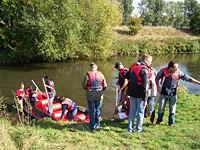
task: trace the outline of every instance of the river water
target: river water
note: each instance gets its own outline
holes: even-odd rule
[[[47,75],[51,77],[54,81],[57,94],[59,96],[63,95],[64,96],[72,99],[77,105],[81,105],[87,107],[87,103],[86,99],[85,92],[82,88],[81,84],[84,76],[87,71],[88,71],[90,62],[93,61],[98,65],[98,70],[102,71],[105,76],[108,86],[107,90],[105,92],[104,96],[104,100],[102,108],[102,118],[112,117],[114,109],[115,103],[115,88],[116,78],[118,75],[118,71],[114,68],[116,61],[121,61],[125,67],[130,68],[131,64],[141,58],[141,55],[134,55],[136,56],[115,57],[100,59],[89,59],[68,61],[64,63],[41,63],[19,64],[0,64],[0,88],[1,94],[8,98],[4,103],[10,104],[14,104],[12,91],[16,91],[19,86],[20,82],[24,82],[25,86],[31,83],[31,79],[33,79],[40,89],[42,91],[44,91],[44,87],[42,83],[42,78]],[[185,73],[193,77],[198,80],[200,80],[200,71],[199,67],[200,63],[200,53],[194,54],[175,54],[159,55],[155,55],[153,61],[152,66],[159,70],[163,67],[167,65],[170,60],[177,60],[179,63],[179,68]],[[190,93],[196,93],[200,91],[200,86],[198,85],[186,82],[182,82],[188,87]]]

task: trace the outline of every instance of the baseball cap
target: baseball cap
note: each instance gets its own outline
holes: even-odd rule
[[[121,62],[117,62],[115,65],[115,68],[117,68],[121,65],[123,64]]]

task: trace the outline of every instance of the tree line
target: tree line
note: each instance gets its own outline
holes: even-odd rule
[[[115,54],[116,38],[113,33],[113,26],[124,24],[127,25],[130,21],[130,17],[134,8],[132,5],[133,0],[52,0],[0,0],[0,61],[24,62],[37,61],[46,61],[50,62],[55,61],[64,61],[70,58],[88,57],[95,56],[111,56]],[[189,26],[193,31],[198,32],[200,31],[200,4],[197,4],[197,0],[185,0],[185,2],[166,2],[163,0],[141,0],[140,4],[140,16],[142,18],[142,24],[150,26],[169,26],[182,27]]]

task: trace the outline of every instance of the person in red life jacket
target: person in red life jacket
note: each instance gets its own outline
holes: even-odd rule
[[[54,85],[54,81],[47,76],[45,76],[46,81],[45,86],[47,87],[48,95],[49,95],[48,108],[49,114],[52,115],[53,113],[52,109],[53,105],[53,101],[56,95],[55,86]]]
[[[104,75],[101,72],[97,71],[97,67],[98,68],[96,64],[92,62],[90,65],[90,71],[87,72],[82,82],[82,87],[85,91],[86,89],[86,98],[88,102],[89,115],[90,121],[90,127],[91,131],[95,131],[93,130],[96,129],[100,127],[100,123],[101,107],[102,107],[104,90],[106,89],[107,85]],[[95,116],[94,114],[95,112]]]
[[[124,89],[124,94],[125,96],[123,100],[115,107],[114,117],[113,118],[117,120],[124,120],[128,118],[130,109],[130,96],[127,95],[125,90]],[[127,88],[128,87],[124,88],[127,89]]]
[[[126,78],[129,80],[128,86],[127,95],[129,95],[131,100],[130,103],[129,121],[128,126],[128,132],[133,132],[134,128],[134,121],[136,113],[137,111],[137,118],[136,131],[139,133],[143,131],[142,125],[143,127],[144,111],[145,107],[147,104],[148,94],[147,90],[148,92],[149,76],[150,78],[149,68],[152,62],[152,56],[145,54],[142,58],[142,60],[135,63],[133,63],[125,77]]]
[[[23,109],[23,102],[26,102],[25,96],[24,85],[25,84],[21,83],[19,89],[16,90],[16,95],[19,106],[20,109]]]
[[[120,94],[121,92],[120,102],[125,98],[124,91],[124,90],[128,83],[128,81],[125,77],[125,76],[128,71],[128,69],[124,67],[122,63],[121,62],[117,62],[115,65],[115,68],[119,70],[119,74],[118,81],[116,84],[120,86],[119,91],[118,89],[118,94]]]
[[[165,67],[160,70],[157,75],[156,78],[157,89],[160,94],[158,102],[159,102],[158,116],[156,124],[160,124],[163,120],[165,107],[166,105],[167,100],[169,99],[169,112],[168,125],[170,126],[174,126],[175,122],[176,108],[177,96],[177,92],[178,82],[180,79],[189,82],[200,84],[200,82],[193,78],[185,74],[181,71],[179,70],[177,61],[171,61],[168,63],[168,67]],[[163,82],[162,89],[159,85],[159,80],[163,78],[164,77],[165,77],[164,84]]]
[[[27,98],[29,98],[31,104],[34,105],[34,102],[37,101],[36,96],[35,98],[37,91],[33,91],[32,88],[32,84],[29,84],[26,89],[25,92]]]
[[[62,110],[61,119],[59,120],[62,120],[65,113],[67,110],[67,116],[68,120],[70,120],[71,121],[77,113],[78,110],[76,105],[71,99],[67,98],[66,98],[63,96],[62,96],[59,98],[62,104]]]
[[[154,100],[157,95],[157,88],[155,80],[155,78],[157,74],[157,72],[155,68],[150,67],[150,74],[149,83],[149,87],[147,93],[148,91],[148,96],[147,105],[145,109],[145,113],[144,117],[149,117],[152,112],[153,112],[154,108]]]

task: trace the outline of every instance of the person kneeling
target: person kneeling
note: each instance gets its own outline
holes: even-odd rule
[[[64,98],[66,97],[62,96],[61,95],[60,100],[62,104],[62,110],[61,119],[59,120],[62,120],[64,116],[66,109],[67,111],[67,116],[68,120],[71,120],[69,121],[73,120],[74,117],[77,113],[77,107],[75,103],[70,99],[68,98]]]
[[[114,119],[119,120],[123,120],[127,119],[129,115],[130,105],[130,96],[127,96],[123,99],[125,100],[123,100],[118,104],[119,105],[115,107]]]

